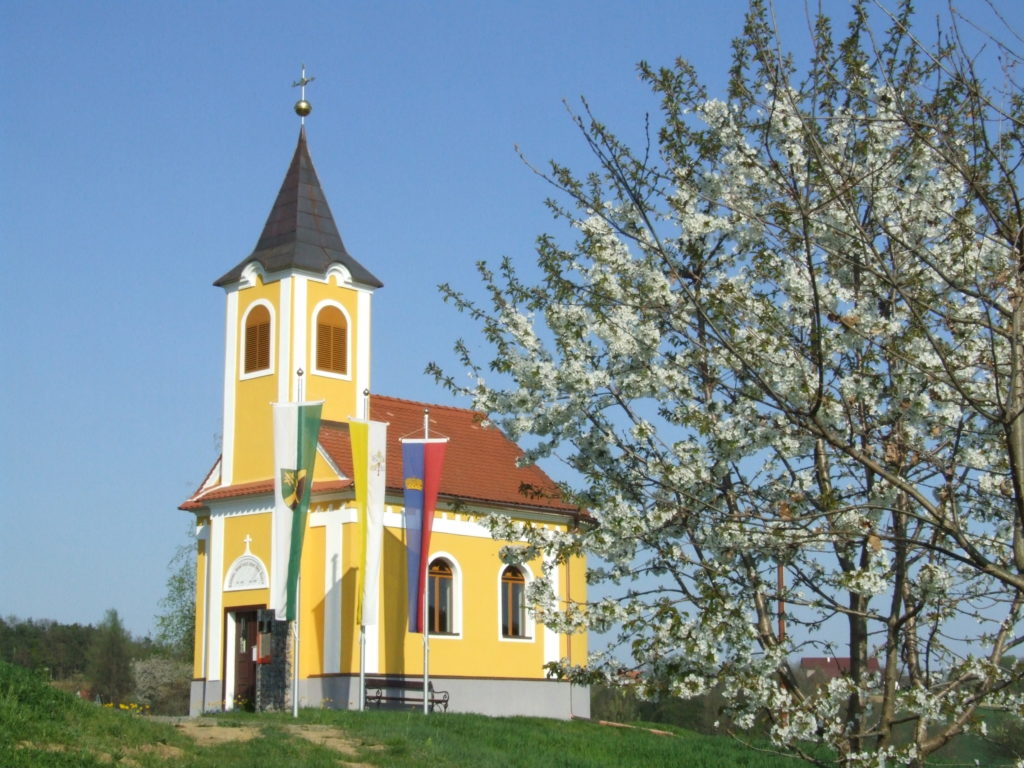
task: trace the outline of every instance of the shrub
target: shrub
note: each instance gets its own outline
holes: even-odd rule
[[[151,714],[168,715],[183,715],[188,713],[191,672],[191,665],[187,662],[160,656],[153,656],[146,659],[132,661],[131,668],[135,683],[133,698],[140,704],[149,707]]]

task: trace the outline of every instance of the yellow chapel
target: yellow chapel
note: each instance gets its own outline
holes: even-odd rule
[[[431,707],[495,715],[589,716],[589,690],[546,677],[545,663],[564,659],[583,664],[587,653],[586,634],[559,634],[533,619],[526,601],[526,586],[542,574],[542,561],[505,565],[498,553],[508,542],[494,540],[482,520],[494,512],[557,531],[588,523],[587,514],[559,499],[553,482],[537,467],[517,467],[520,448],[470,410],[379,395],[372,389],[371,303],[382,282],[346,251],[313,165],[303,124],[287,173],[253,252],[213,283],[225,291],[222,452],[198,490],[179,507],[195,515],[197,530],[195,646],[190,708],[192,714],[238,708],[417,706],[423,697],[423,635],[409,631],[401,437],[424,429],[448,439],[429,547],[426,585]],[[299,612],[293,628],[269,608],[272,584],[283,576],[273,558],[274,462],[271,402],[323,401],[299,581]],[[376,624],[367,628],[361,653],[357,601],[364,523],[358,511],[349,424],[356,415],[387,423],[383,536]],[[565,563],[548,563],[557,600],[581,603],[585,598],[585,562],[580,557]]]

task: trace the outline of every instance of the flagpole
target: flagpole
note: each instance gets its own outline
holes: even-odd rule
[[[301,566],[299,567],[296,582],[296,604],[295,619],[293,623],[294,641],[293,677],[292,684],[293,703],[292,710],[293,718],[298,718],[298,692],[300,649],[300,635],[299,631],[301,604]],[[297,373],[297,402],[302,404],[304,395],[303,388],[303,368],[298,368]]]
[[[429,585],[428,580],[423,591],[422,610],[423,652],[423,665],[424,669],[423,684],[423,714],[428,714],[429,708],[429,622],[427,612]],[[429,562],[427,568],[427,573],[423,576],[427,576],[429,572]]]
[[[296,617],[293,623],[294,637],[293,684],[293,703],[292,710],[293,718],[298,718],[298,694],[300,647],[299,632],[299,624],[301,605],[301,568],[297,577],[296,596]]]
[[[429,712],[429,626],[428,614],[429,576],[430,557],[427,552],[425,560],[426,564],[421,577],[423,586],[422,609],[423,661],[423,711],[425,715]],[[424,440],[429,439],[429,408],[424,408],[423,422],[424,432]],[[426,530],[426,519],[421,522],[421,530]],[[428,511],[424,507],[424,518]]]
[[[366,647],[366,626],[363,620],[365,605],[367,573],[363,573],[363,596],[357,596],[360,606],[360,637],[359,644],[360,648],[359,659],[359,711],[365,711],[365,669]],[[364,400],[363,404],[364,418],[368,421],[370,417],[369,408],[369,388],[363,390]],[[369,533],[368,506],[364,513],[364,518],[361,522],[364,527],[364,543]],[[360,493],[365,493],[365,489],[360,489]]]

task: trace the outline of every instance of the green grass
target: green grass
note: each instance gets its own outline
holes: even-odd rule
[[[354,712],[304,709],[297,722],[287,714],[232,714],[203,718],[203,723],[254,728],[260,733],[256,739],[200,747],[170,724],[89,704],[50,687],[26,670],[0,663],[0,765],[18,768],[33,766],[98,766],[130,761],[143,768],[158,766],[217,768],[299,765],[315,768],[355,762],[381,766],[476,766],[490,764],[528,768],[595,768],[606,766],[648,768],[653,765],[790,768],[800,763],[766,756],[724,738],[679,731],[679,736],[659,736],[643,730],[611,728],[587,722],[567,722],[536,718],[494,718],[463,714],[436,714],[426,717],[415,711]],[[358,755],[346,755],[303,739],[290,730],[296,723],[336,728],[354,745]]]
[[[437,714],[425,717],[420,712],[308,710],[301,713],[301,722],[339,727],[351,739],[367,747],[377,745],[384,748],[360,754],[360,761],[382,766],[477,766],[490,764],[526,768],[602,768],[608,766],[648,768],[653,765],[684,765],[688,768],[755,768],[793,768],[803,763],[748,749],[725,737],[706,736],[676,728],[677,736],[655,735],[644,729],[608,727],[585,721],[569,722],[527,717],[494,718],[468,714]],[[278,715],[236,715],[240,722],[291,723],[290,716]]]
[[[201,718],[200,724],[252,729],[257,735],[249,741],[233,741],[201,747],[170,724],[155,719],[99,707],[56,690],[25,670],[0,663],[0,766],[15,768],[128,765],[173,768],[278,768],[283,765],[334,768],[350,763],[380,766],[473,767],[490,764],[522,768],[588,768],[678,765],[690,768],[794,768],[804,763],[746,747],[726,736],[703,735],[672,726],[653,726],[674,732],[674,736],[657,735],[641,728],[615,728],[584,721],[559,721],[529,717],[495,718],[465,714],[435,714],[425,717],[418,711],[367,711],[303,710],[297,722],[287,713],[258,714],[236,713]],[[301,737],[295,730],[295,725],[319,727],[345,737],[356,754],[344,754]]]
[[[155,745],[171,745],[188,746],[188,741],[169,726],[83,702],[46,684],[29,671],[0,662],[0,766],[85,766],[102,765],[103,756],[118,760],[129,752],[140,751]],[[163,765],[143,759],[138,761],[142,765]]]

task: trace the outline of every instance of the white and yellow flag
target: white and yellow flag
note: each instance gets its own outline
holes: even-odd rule
[[[386,481],[386,443],[387,423],[367,420],[351,420],[349,424],[352,449],[356,500],[359,517],[363,525],[362,559],[360,573],[362,588],[359,592],[359,605],[358,618],[361,626],[372,626],[378,623],[379,581],[383,533]]]

